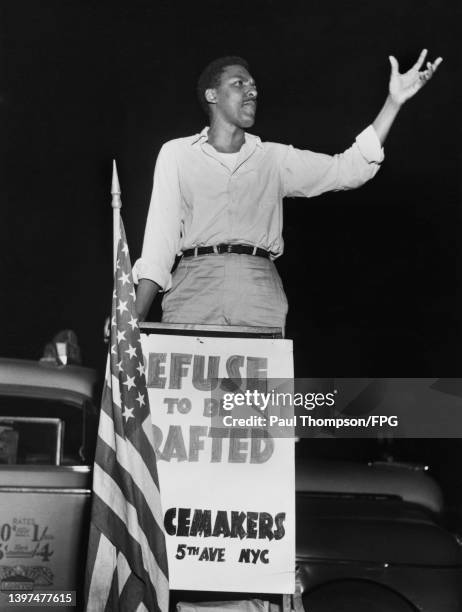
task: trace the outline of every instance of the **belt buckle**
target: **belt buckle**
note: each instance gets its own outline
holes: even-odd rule
[[[228,255],[230,253],[232,253],[232,246],[234,245],[228,244],[227,247],[227,251]]]

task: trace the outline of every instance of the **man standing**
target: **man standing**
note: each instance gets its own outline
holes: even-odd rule
[[[160,150],[155,169],[153,189],[145,233],[142,256],[135,264],[134,271],[139,280],[137,295],[137,309],[140,320],[144,320],[156,293],[164,291],[162,321],[174,323],[214,324],[284,327],[287,310],[287,300],[273,260],[283,253],[282,224],[282,201],[284,197],[312,197],[327,191],[358,188],[376,174],[383,159],[382,145],[403,103],[413,96],[432,76],[443,59],[438,59],[421,70],[427,51],[423,50],[415,65],[408,72],[400,74],[397,60],[390,56],[391,70],[389,92],[383,107],[372,124],[359,134],[354,144],[342,154],[330,156],[275,143],[264,142],[245,131],[254,125],[257,105],[257,88],[245,60],[232,56],[218,59],[207,66],[198,82],[199,99],[209,115],[210,126],[194,136],[169,141]],[[171,270],[178,254],[183,256],[172,277]]]

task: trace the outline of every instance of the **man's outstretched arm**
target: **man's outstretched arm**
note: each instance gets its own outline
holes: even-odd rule
[[[373,125],[382,146],[397,115],[403,104],[417,93],[431,78],[442,61],[441,57],[437,58],[433,63],[427,62],[425,70],[420,70],[423,65],[427,52],[425,48],[421,53],[417,61],[411,69],[405,73],[399,73],[399,67],[398,62],[395,57],[390,56],[391,71],[389,87],[389,92],[384,105],[374,121]]]
[[[442,61],[440,57],[432,63],[427,62],[425,70],[419,70],[423,65],[427,52],[423,50],[414,66],[407,73],[400,74],[398,63],[394,57],[390,57],[391,73],[388,94],[384,105],[371,126],[359,134],[354,144],[344,152],[333,156],[287,147],[281,165],[282,190],[285,197],[313,197],[329,191],[357,188],[375,176],[383,159],[383,144],[394,121],[403,104],[421,89],[433,75]]]

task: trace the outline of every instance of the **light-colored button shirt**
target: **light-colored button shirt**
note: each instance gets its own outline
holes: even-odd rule
[[[373,127],[369,126],[356,139],[355,143],[343,153],[332,156],[294,148],[293,146],[261,141],[258,137],[247,133],[233,170],[229,169],[215,149],[207,141],[207,127],[198,135],[173,140],[164,144],[158,156],[155,169],[152,195],[146,225],[142,255],[133,268],[135,279],[146,278],[154,281],[166,291],[171,287],[171,271],[176,255],[187,249],[199,246],[212,246],[224,243],[253,245],[268,250],[276,257],[282,254],[284,245],[282,235],[283,222],[282,203],[284,197],[313,197],[327,191],[349,189],[359,187],[375,175],[383,158],[383,150]]]

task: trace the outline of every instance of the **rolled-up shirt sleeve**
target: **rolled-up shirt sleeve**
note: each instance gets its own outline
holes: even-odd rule
[[[375,176],[384,158],[383,150],[373,126],[369,126],[357,136],[354,144],[343,153],[334,155],[327,155],[299,149],[289,146],[281,165],[281,180],[284,196],[293,197],[312,197],[328,191],[343,190],[357,188]]]
[[[178,174],[178,165],[172,143],[166,143],[159,152],[155,168],[152,194],[146,224],[141,258],[136,261],[133,270],[135,283],[144,278],[154,281],[166,292],[171,286],[171,270],[174,262],[175,256],[179,249],[181,221],[181,197]]]

